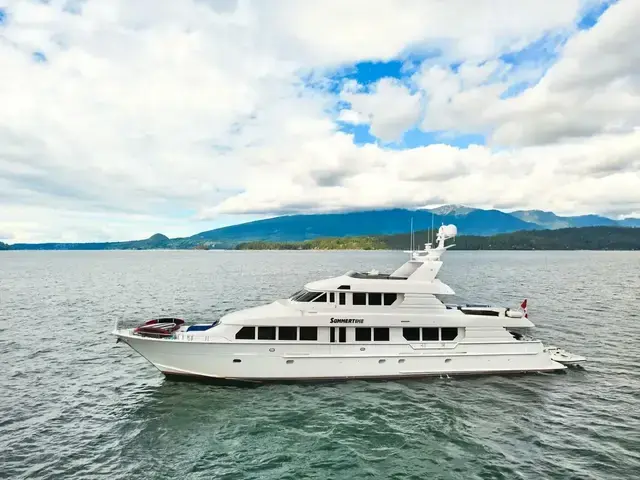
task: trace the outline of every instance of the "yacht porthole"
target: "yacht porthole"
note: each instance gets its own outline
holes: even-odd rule
[[[239,359],[233,359],[233,363],[241,363],[241,360]]]
[[[405,361],[405,359],[400,359],[399,358],[398,363],[404,363]]]
[[[381,359],[377,362],[380,364],[385,363],[386,361],[385,359]]]
[[[361,347],[360,350],[361,351],[365,351],[366,350],[365,347]]]
[[[275,348],[269,348],[270,353],[271,352],[275,352]]]
[[[294,362],[294,360],[288,359],[290,360],[286,360],[286,364],[293,364]]]

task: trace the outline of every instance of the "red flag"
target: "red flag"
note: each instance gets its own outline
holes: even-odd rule
[[[527,318],[528,318],[527,307],[527,299],[526,299],[522,302],[521,306],[521,310],[522,309],[524,313],[524,317]]]

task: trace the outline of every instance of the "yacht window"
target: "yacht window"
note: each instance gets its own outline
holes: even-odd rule
[[[297,340],[297,327],[287,326],[283,327],[279,327],[279,335],[278,339],[281,340],[289,341],[293,341]]]
[[[352,288],[348,285],[342,285],[338,287],[338,290],[349,290]]]
[[[366,305],[366,293],[356,292],[354,292],[352,297],[352,301],[353,305]]]
[[[330,303],[334,303],[335,301],[335,295],[332,291],[329,295],[329,301]]]
[[[335,327],[330,327],[330,341],[331,343],[335,343]]]
[[[341,292],[340,294],[339,292],[339,304],[341,305],[345,305],[346,303],[346,294]]]
[[[341,343],[345,343],[346,341],[346,327],[338,327],[339,329],[339,342]]]
[[[355,340],[358,341],[371,341],[371,328],[363,327],[356,327],[355,330]]]
[[[458,334],[458,330],[457,328],[445,327],[446,328],[441,328],[441,339],[444,341],[450,341],[454,340],[457,336]]]
[[[321,295],[321,292],[312,292],[304,290],[302,290],[297,294],[292,297],[291,296],[291,300],[298,302],[310,302]]]
[[[246,326],[240,329],[236,334],[235,338],[237,339],[248,340],[254,340],[255,338],[255,327],[251,326],[252,327]]]
[[[406,340],[411,341],[420,341],[420,329],[418,328],[403,328],[403,335]]]
[[[368,304],[371,305],[382,305],[382,294],[380,293],[369,293],[368,296]]]
[[[258,340],[275,340],[276,338],[276,327],[258,327]]]
[[[318,297],[313,300],[313,302],[323,302],[323,303],[327,301],[327,295],[326,293],[322,293],[322,294],[318,296]]]
[[[439,329],[437,328],[422,328],[422,341],[438,341],[439,339]]]
[[[395,293],[385,293],[384,296],[384,305],[387,306],[391,305],[395,302],[397,298],[397,294]]]
[[[317,327],[300,327],[300,340],[303,341],[317,341],[318,336]]]
[[[390,338],[389,333],[389,328],[374,328],[374,341],[389,341]]]

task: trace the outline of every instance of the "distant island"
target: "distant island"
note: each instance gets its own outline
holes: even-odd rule
[[[408,232],[412,223],[416,229],[424,232],[431,227],[454,223],[461,235],[457,242],[457,249],[638,249],[638,244],[636,227],[640,227],[640,218],[614,219],[597,215],[562,216],[539,210],[504,212],[494,209],[486,210],[457,205],[446,205],[433,209],[387,209],[334,213],[287,215],[213,229],[182,238],[171,238],[158,232],[147,239],[115,242],[14,244],[0,243],[0,250],[83,250],[222,249],[406,249],[409,244]],[[426,241],[426,233],[421,233],[424,237],[420,242]],[[584,230],[589,227],[598,227],[591,230]]]
[[[624,227],[583,227],[552,230],[523,231],[491,236],[478,236],[462,235],[455,238],[455,245],[451,250],[640,250],[640,229]],[[407,250],[410,244],[410,234],[317,239],[300,242],[246,242],[238,244],[235,248],[241,250],[342,250],[346,249],[357,250]],[[423,248],[424,244],[435,237],[435,231],[419,231],[414,234],[417,248]]]

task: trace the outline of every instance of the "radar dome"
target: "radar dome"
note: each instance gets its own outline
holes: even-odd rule
[[[446,237],[447,238],[455,237],[457,234],[457,228],[454,224],[450,224],[448,225],[444,225],[439,228],[439,233]]]

